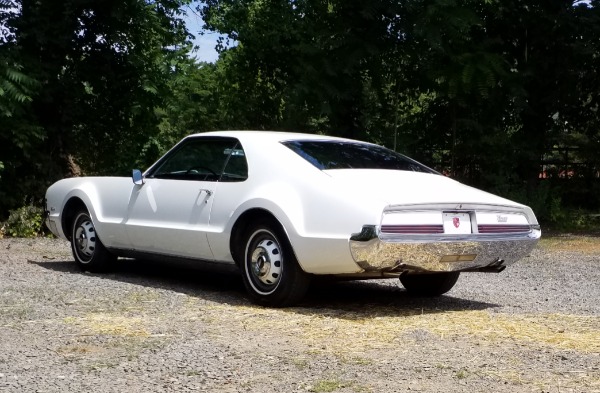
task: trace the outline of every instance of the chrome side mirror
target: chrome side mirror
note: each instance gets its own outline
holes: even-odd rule
[[[132,172],[132,179],[134,184],[139,185],[143,185],[144,183],[144,181],[143,176],[141,171],[137,169],[134,169]]]

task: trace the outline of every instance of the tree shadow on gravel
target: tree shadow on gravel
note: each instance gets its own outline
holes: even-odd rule
[[[292,312],[329,315],[335,310],[338,317],[344,318],[343,311],[348,312],[348,318],[404,315],[418,313],[426,314],[450,311],[481,310],[500,307],[496,304],[455,297],[451,294],[438,297],[417,297],[409,295],[399,283],[397,279],[358,281],[321,280],[316,280],[303,300],[298,306],[285,309]],[[153,288],[170,290],[205,300],[236,306],[256,306],[248,300],[241,276],[235,266],[225,266],[207,263],[200,263],[193,265],[143,260],[121,259],[112,272],[104,274],[95,274],[81,271],[73,261],[29,261],[29,262],[53,271],[90,276]]]

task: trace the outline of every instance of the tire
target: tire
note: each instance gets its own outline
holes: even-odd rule
[[[95,272],[104,272],[110,269],[117,258],[108,251],[97,236],[92,220],[89,214],[86,210],[81,210],[76,213],[71,228],[71,247],[74,258],[79,267],[84,271]]]
[[[244,249],[241,266],[244,284],[251,298],[255,303],[266,306],[277,307],[290,306],[300,301],[307,291],[310,280],[308,275],[300,267],[292,251],[290,243],[278,224],[270,220],[263,219],[251,226],[244,237]]]
[[[439,296],[451,290],[456,283],[460,275],[460,272],[445,272],[443,273],[419,274],[409,274],[401,275],[400,278],[401,283],[410,294],[420,296]]]

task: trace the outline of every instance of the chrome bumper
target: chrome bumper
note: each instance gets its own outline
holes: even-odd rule
[[[532,226],[528,233],[510,234],[473,234],[457,236],[432,235],[414,235],[410,236],[378,235],[376,227],[372,226],[365,226],[361,233],[353,235],[350,240],[350,249],[355,262],[366,272],[380,271],[385,272],[439,272],[462,271],[484,271],[498,272],[526,256],[528,256],[541,236],[541,231],[538,225]]]

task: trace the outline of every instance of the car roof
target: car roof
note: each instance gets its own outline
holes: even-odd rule
[[[258,139],[271,142],[278,142],[294,140],[316,140],[339,141],[355,142],[368,143],[349,139],[324,135],[276,131],[264,131],[242,130],[232,130],[230,131],[215,131],[192,134],[187,137],[208,136],[233,137],[237,138],[241,141],[248,140],[256,141]]]

